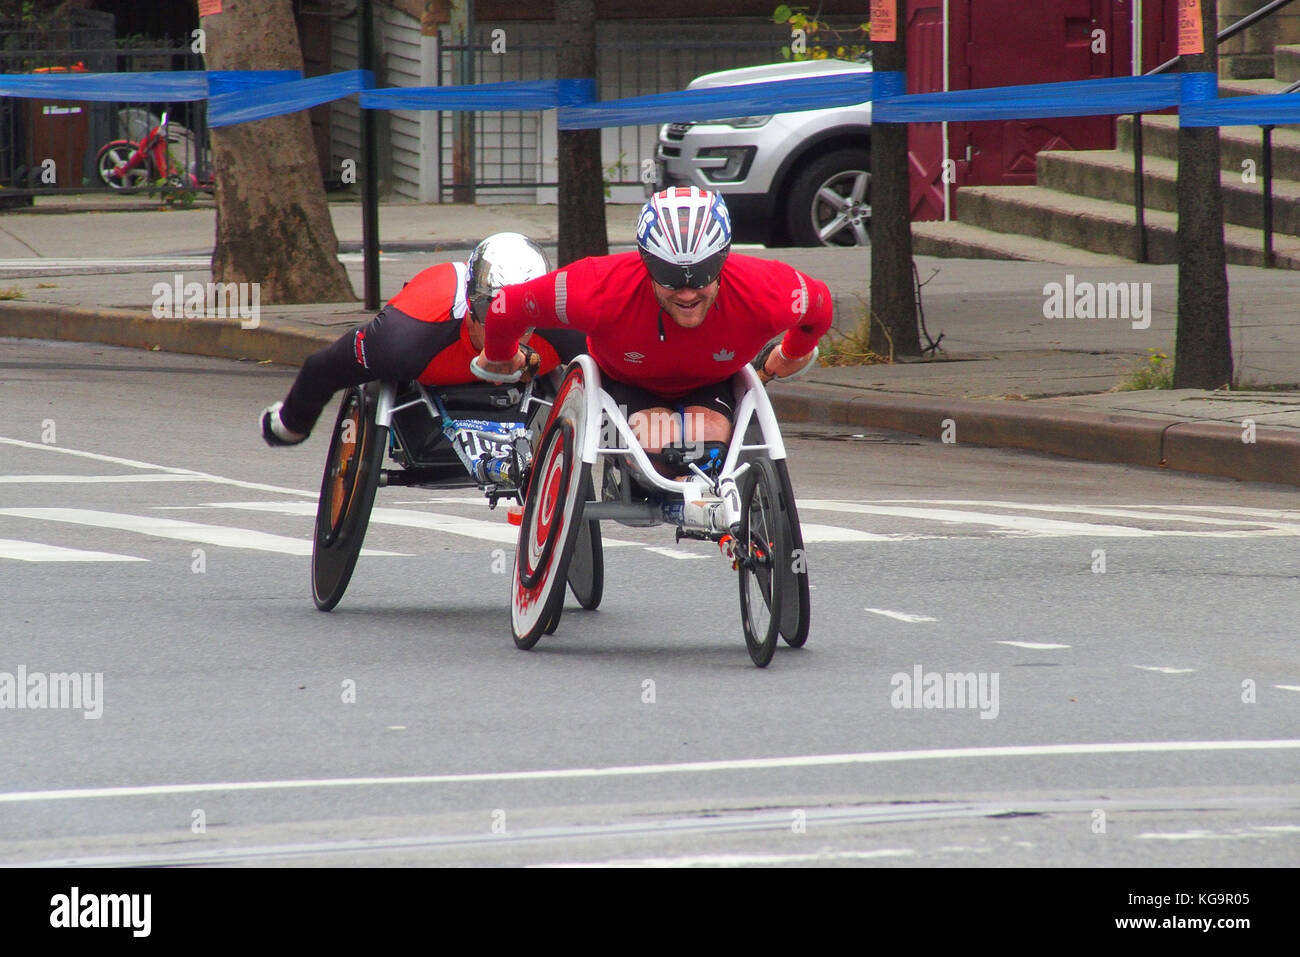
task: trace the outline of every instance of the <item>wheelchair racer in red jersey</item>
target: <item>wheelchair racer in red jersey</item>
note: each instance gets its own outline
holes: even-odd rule
[[[734,401],[729,379],[779,335],[782,342],[764,354],[759,371],[761,380],[790,378],[810,368],[817,355],[817,343],[832,324],[832,301],[828,286],[781,262],[732,253],[730,220],[721,196],[693,187],[673,187],[653,195],[643,209],[637,228],[638,251],[580,260],[542,277],[501,289],[488,311],[484,352],[473,362],[475,374],[490,381],[515,381],[526,363],[517,341],[530,327],[570,329],[586,334],[587,350],[601,370],[604,390],[627,411],[629,423],[645,451],[654,454],[667,447],[703,449],[715,461],[730,437]]]
[[[264,409],[260,421],[263,438],[271,446],[297,445],[306,439],[334,392],[377,379],[400,382],[416,380],[429,385],[456,385],[477,382],[469,365],[483,346],[483,317],[493,296],[506,284],[522,282],[545,274],[551,268],[543,249],[519,233],[497,233],[477,244],[467,263],[440,263],[418,273],[369,323],[351,331],[307,359],[284,400]],[[537,371],[544,373],[584,351],[581,335],[559,331],[530,338],[528,347],[537,354]]]

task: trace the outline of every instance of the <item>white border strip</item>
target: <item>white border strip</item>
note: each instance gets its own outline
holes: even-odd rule
[[[643,776],[679,773],[703,773],[953,759],[1184,752],[1300,750],[1300,739],[1262,740],[1090,743],[893,751],[725,760],[685,763],[462,774],[257,781],[73,789],[0,793],[0,803],[10,803],[199,793],[282,790],[339,787],[478,783]]]

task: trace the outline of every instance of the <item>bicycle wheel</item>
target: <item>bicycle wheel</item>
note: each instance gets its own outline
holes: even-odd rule
[[[785,459],[775,462],[781,490],[780,505],[788,550],[785,560],[779,563],[781,592],[783,596],[780,631],[783,640],[791,647],[800,648],[806,643],[810,624],[810,594],[806,555],[794,496]]]
[[[379,383],[372,383],[366,386],[350,388],[344,393],[331,440],[318,503],[312,558],[312,592],[316,607],[323,611],[332,610],[342,598],[352,575],[366,532],[378,484],[389,430],[374,423]]]
[[[577,458],[575,424],[569,417],[562,416],[552,420],[543,436],[532,467],[517,549],[512,606],[512,630],[517,647],[526,650],[532,648],[543,633],[553,633],[563,608],[564,592],[569,566],[583,523],[581,517],[591,487],[590,468]]]
[[[148,186],[154,178],[152,163],[147,157],[141,165],[119,177],[112,175],[118,166],[126,163],[136,150],[136,144],[128,140],[116,140],[106,144],[98,151],[96,159],[96,168],[102,182],[109,188],[126,192],[133,192]]]
[[[582,523],[567,576],[569,587],[582,608],[589,610],[597,609],[602,599],[604,582],[603,549],[599,520],[592,520]]]
[[[788,553],[785,525],[779,507],[781,488],[779,476],[772,462],[766,458],[753,461],[745,477],[741,500],[740,542],[745,552],[739,567],[740,607],[746,643],[752,660],[759,667],[766,667],[773,656],[782,615],[783,591],[779,569]]]

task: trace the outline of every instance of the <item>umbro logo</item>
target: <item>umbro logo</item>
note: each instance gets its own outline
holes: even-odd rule
[[[713,354],[713,360],[720,362],[726,362],[734,359],[735,353],[725,348]]]
[[[625,360],[631,363],[640,363],[645,357],[643,353],[633,351],[623,353]]]

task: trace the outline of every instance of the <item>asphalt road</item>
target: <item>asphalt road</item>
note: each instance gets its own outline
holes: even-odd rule
[[[310,534],[327,429],[296,450],[267,450],[255,432],[258,410],[283,393],[293,373],[283,368],[74,344],[0,340],[0,706],[7,674],[101,673],[101,694],[73,709],[0,707],[0,863],[517,864],[815,864],[944,866],[1300,864],[1300,671],[1296,651],[1300,518],[1293,490],[822,427],[786,430],[814,585],[812,637],[803,651],[781,647],[768,670],[754,669],[743,647],[734,575],[709,544],[673,544],[670,532],[606,526],[607,597],[596,613],[569,605],[558,632],[524,653],[510,642],[507,603],[513,529],[469,492],[384,488],[351,589],[335,613],[315,611],[308,586]],[[902,696],[934,675],[974,675],[976,701]]]

